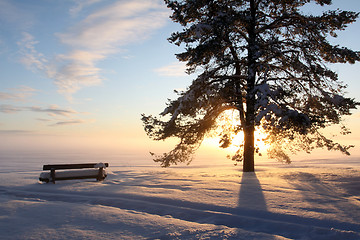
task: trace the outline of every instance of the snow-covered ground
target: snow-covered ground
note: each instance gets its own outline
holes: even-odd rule
[[[130,161],[115,162],[116,157],[109,159],[108,177],[103,183],[92,180],[59,181],[55,184],[44,184],[37,181],[43,164],[61,162],[74,157],[52,158],[35,156],[31,158],[9,156],[1,156],[0,169],[0,239],[196,239],[360,239],[360,159],[317,160],[297,161],[290,165],[285,165],[273,162],[259,163],[256,168],[257,173],[242,173],[240,167],[235,167],[224,158],[224,164],[215,164],[208,166],[199,164],[163,169],[153,165],[145,165],[145,161],[135,163]],[[88,159],[76,162],[95,162]]]

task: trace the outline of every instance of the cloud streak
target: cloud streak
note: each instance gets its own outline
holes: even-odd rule
[[[69,116],[74,114],[78,114],[79,113],[75,111],[70,109],[71,110],[61,109],[57,107],[59,106],[53,105],[47,108],[43,108],[35,106],[33,107],[31,107],[25,108],[31,111],[36,112],[46,113],[51,116],[59,116],[57,115],[64,116],[69,117]]]
[[[76,5],[69,10],[70,15],[74,16],[78,14],[80,12],[85,8],[94,4],[103,1],[101,0],[75,0],[76,4]]]
[[[0,130],[0,135],[16,135],[31,134],[35,133],[34,131],[20,130]]]
[[[0,23],[4,23],[23,30],[27,29],[33,25],[33,20],[34,22],[33,16],[30,14],[24,9],[17,7],[12,3],[15,1],[7,0],[0,0]]]
[[[60,126],[78,124],[87,123],[91,123],[96,120],[89,119],[73,119],[74,115],[82,114],[81,113],[71,109],[62,109],[55,105],[52,105],[46,108],[37,106],[27,107],[8,105],[2,104],[4,105],[0,105],[0,113],[11,114],[27,111],[39,113],[45,113],[52,118],[35,118],[37,120],[45,123],[56,122],[47,126]]]
[[[187,76],[186,71],[186,64],[181,62],[175,62],[175,63],[155,69],[154,71],[161,76],[174,77],[180,77]]]
[[[62,109],[60,108],[56,105],[52,105],[47,108],[39,107],[40,106],[25,107],[10,105],[9,105],[4,104],[0,105],[0,112],[7,113],[14,113],[22,111],[29,111],[41,113],[46,113],[50,116],[61,116],[68,117],[75,114],[79,114],[80,113],[76,111],[71,109]]]
[[[54,124],[48,125],[51,126],[57,126],[72,125],[80,124],[90,122],[82,119],[73,119],[71,120],[61,121],[57,122]]]
[[[13,106],[14,105],[1,104],[0,107],[0,112],[3,113],[10,114],[19,112],[23,110],[21,107]]]
[[[68,46],[72,49],[69,53],[58,57],[64,63],[60,68],[56,69],[53,76],[61,94],[70,95],[76,92],[82,87],[98,85],[102,82],[101,71],[96,65],[99,61],[103,60],[112,54],[118,53],[125,45],[132,43],[138,43],[148,38],[157,29],[163,26],[166,22],[168,12],[159,1],[149,0],[137,0],[133,1],[123,1],[117,2],[91,14],[82,21],[70,29],[68,32],[57,34],[62,43]]]
[[[0,92],[0,100],[5,101],[13,101],[18,102],[23,101],[27,101],[27,99],[35,94],[38,90],[32,88],[27,86],[19,86],[21,87],[8,89],[10,91],[6,92]]]
[[[118,1],[93,12],[81,21],[75,24],[65,32],[56,34],[61,43],[69,50],[65,53],[57,55],[50,61],[35,49],[37,42],[31,34],[27,33],[23,33],[23,39],[18,42],[22,56],[21,61],[24,65],[33,70],[36,69],[45,73],[47,77],[53,79],[55,84],[58,88],[58,92],[64,95],[70,101],[73,94],[85,87],[98,85],[102,83],[104,79],[101,75],[102,69],[98,68],[98,63],[113,54],[118,53],[125,49],[127,45],[142,42],[149,38],[158,29],[164,26],[168,20],[169,13],[161,0],[127,0],[125,1]],[[97,0],[92,0],[91,2],[81,1],[77,1],[77,5],[69,11],[75,14],[84,8],[98,2]]]
[[[48,59],[46,59],[44,55],[36,51],[35,47],[39,42],[35,40],[35,39],[32,35],[27,32],[23,32],[22,34],[22,38],[20,41],[16,42],[20,49],[20,53],[22,57],[20,58],[20,62],[26,66],[29,69],[33,71],[42,71],[46,72]]]

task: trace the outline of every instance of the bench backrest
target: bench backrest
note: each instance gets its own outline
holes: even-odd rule
[[[55,169],[53,170],[62,169],[74,169],[91,168],[96,168],[94,167],[100,163],[86,163],[84,164],[63,164],[47,165],[43,165],[43,170],[50,170]],[[102,163],[106,166],[104,167],[108,167],[110,165],[107,163]]]

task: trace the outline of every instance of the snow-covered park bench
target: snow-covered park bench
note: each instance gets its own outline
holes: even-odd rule
[[[55,183],[55,181],[62,180],[85,179],[89,179],[94,178],[98,180],[96,181],[101,181],[105,179],[107,175],[105,168],[110,165],[107,163],[87,163],[83,164],[66,164],[44,165],[42,170],[50,170],[50,172],[42,172],[40,175],[39,180],[47,183],[51,182]],[[83,169],[81,170],[73,170],[75,169]],[[86,168],[92,168],[90,169],[84,169]],[[61,169],[62,171],[56,171]],[[64,170],[70,170],[68,171],[63,171]]]

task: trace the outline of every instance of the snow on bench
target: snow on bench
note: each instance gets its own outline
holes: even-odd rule
[[[51,182],[55,183],[55,181],[60,180],[86,179],[94,178],[98,181],[104,180],[107,176],[105,168],[110,165],[107,163],[87,163],[83,164],[66,164],[44,165],[42,170],[50,170],[50,172],[42,172],[40,175],[39,180],[46,183]],[[86,168],[91,168],[93,169],[79,170],[72,170],[74,169],[83,169]],[[55,171],[57,170],[70,170],[72,171]]]

